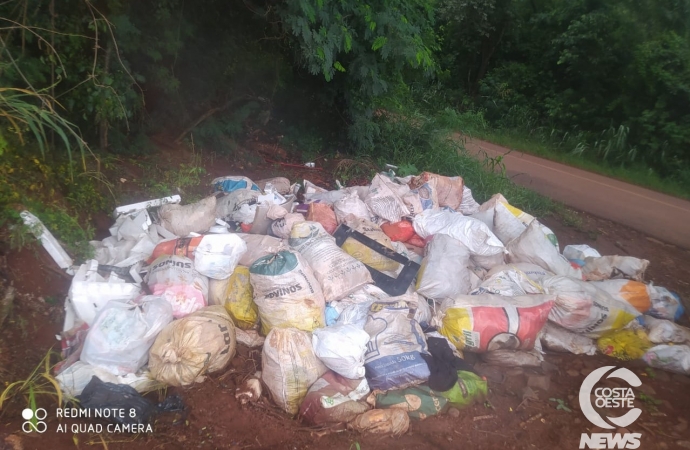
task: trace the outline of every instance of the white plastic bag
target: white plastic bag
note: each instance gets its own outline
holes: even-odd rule
[[[556,302],[549,316],[549,320],[573,332],[592,338],[599,338],[605,331],[621,329],[641,314],[635,308],[628,304],[614,299],[607,293],[597,288],[591,283],[561,276],[554,276],[543,280],[543,286],[546,292],[556,295]]]
[[[524,273],[517,268],[511,267],[511,268],[496,272],[481,283],[479,287],[472,291],[472,295],[487,293],[492,294],[497,294],[511,297],[530,294],[543,294],[544,290],[539,284],[533,281]]]
[[[328,370],[313,352],[312,345],[308,333],[292,328],[275,328],[270,331],[266,337],[262,354],[262,368],[261,379],[270,391],[272,399],[285,411],[293,415],[297,413],[300,405],[307,393],[310,386]]]
[[[595,355],[597,352],[597,347],[594,340],[567,330],[559,326],[549,322],[544,327],[539,337],[544,348],[551,351],[560,352],[569,352],[575,354]]]
[[[160,387],[160,383],[150,377],[148,371],[142,371],[135,374],[129,374],[121,376],[115,375],[103,368],[82,362],[83,361],[77,361],[65,369],[55,376],[55,380],[59,383],[63,395],[70,397],[75,397],[81,394],[83,390],[88,384],[94,376],[105,382],[128,385],[135,389],[137,392],[144,393]]]
[[[133,283],[126,283],[112,272],[107,280],[98,274],[98,262],[94,260],[89,260],[79,268],[73,279],[68,295],[69,300],[78,317],[91,326],[97,314],[111,300],[126,302],[140,296],[140,286]]]
[[[372,304],[365,328],[370,337],[370,341],[365,354],[365,363],[366,375],[371,388],[383,390],[398,389],[421,383],[427,380],[430,374],[428,366],[420,355],[427,352],[426,339],[417,321],[409,318],[410,306],[405,301],[392,303],[377,302]]]
[[[238,263],[241,265],[249,267],[258,259],[267,255],[279,252],[279,251],[289,249],[287,241],[279,238],[269,236],[252,234],[237,234],[247,244],[247,250],[241,257]]]
[[[350,192],[341,199],[337,201],[332,205],[336,216],[336,218],[339,224],[344,222],[345,217],[351,214],[359,219],[371,220],[371,215],[367,206],[359,197],[356,192]]]
[[[684,313],[684,308],[679,297],[674,293],[663,287],[648,285],[648,290],[650,295],[651,307],[647,313],[647,314],[657,318],[678,321]]]
[[[172,305],[174,318],[181,318],[207,305],[208,291],[208,279],[195,270],[193,261],[185,257],[164,255],[156,259],[151,265],[149,272],[146,277],[146,281],[153,295],[161,296]]]
[[[413,224],[416,232],[422,238],[438,234],[446,234],[463,243],[469,250],[474,260],[484,268],[489,269],[496,265],[504,263],[504,256],[505,248],[501,242],[489,229],[485,224],[476,219],[464,216],[462,214],[439,210],[426,210],[415,217]]]
[[[235,327],[229,315],[223,307],[215,305],[206,307],[183,318],[172,322],[161,331],[150,350],[149,367],[152,377],[166,384],[173,386],[186,386],[196,382],[203,382],[206,373],[212,373],[223,369],[234,356],[236,349],[236,340]]]
[[[497,237],[506,245],[511,241],[519,236],[525,231],[527,226],[536,218],[508,204],[498,201],[494,208],[494,226],[493,230]]]
[[[210,234],[204,236],[195,250],[194,257],[194,268],[201,274],[211,278],[220,280],[229,278],[237,265],[241,257],[247,251],[247,245],[237,234]]]
[[[644,325],[647,331],[648,337],[651,342],[658,344],[672,343],[679,344],[690,344],[690,329],[687,328],[674,323],[668,320],[658,319],[648,316],[644,316]]]
[[[308,265],[299,253],[285,250],[258,259],[250,268],[250,281],[253,289],[254,301],[258,307],[264,334],[268,333],[272,328],[296,328],[307,331],[326,326],[324,314],[325,304],[321,288]]]
[[[593,248],[588,245],[567,245],[563,251],[563,256],[570,260],[575,260],[584,262],[587,257],[599,257],[601,256],[597,250]]]
[[[314,330],[312,336],[312,343],[315,355],[330,369],[348,379],[359,379],[365,377],[364,360],[364,355],[370,338],[368,333],[354,325],[336,325]]]
[[[459,209],[462,214],[467,215],[472,215],[479,212],[480,205],[475,200],[472,195],[472,190],[465,185],[463,187],[462,201]]]
[[[542,284],[544,278],[550,277],[555,275],[554,273],[535,264],[529,263],[515,263],[496,266],[489,270],[484,278],[488,278],[500,272],[507,270],[517,270],[521,272],[531,280],[540,285]]]
[[[658,345],[648,350],[642,358],[644,361],[652,367],[666,370],[685,375],[690,375],[690,346],[686,345]]]
[[[380,174],[377,174],[372,181],[370,190],[365,200],[366,204],[372,213],[382,219],[392,222],[396,222],[400,221],[402,217],[410,215],[410,211],[403,200],[402,196],[409,192],[409,187],[396,184]]]
[[[288,239],[293,226],[297,223],[305,221],[305,217],[300,213],[288,213],[282,218],[276,220],[272,223],[271,228],[273,234],[280,238],[284,239]]]
[[[574,268],[567,259],[562,256],[552,242],[543,232],[538,221],[533,221],[520,236],[509,243],[507,247],[508,255],[508,260],[512,263],[524,262],[528,263],[532,263],[549,270],[559,275],[568,276],[578,279],[582,279],[582,274],[579,268]]]
[[[470,289],[470,282],[468,265],[470,257],[470,251],[462,242],[445,234],[436,234],[425,249],[426,255],[422,262],[420,270],[417,275],[416,291],[427,298],[440,299],[468,293]]]
[[[321,224],[314,222],[303,222],[294,224],[289,241],[290,246],[298,251],[308,263],[320,285],[326,302],[338,300],[368,283],[373,283],[370,273],[364,264],[348,254],[335,244],[335,239],[326,232]]]
[[[646,313],[651,308],[652,304],[650,296],[649,287],[643,283],[625,279],[613,279],[607,280],[590,282],[597,288],[606,292],[618,301],[627,303],[642,313]]]
[[[235,221],[249,224],[253,222],[256,212],[258,198],[260,194],[259,190],[239,189],[231,192],[219,198],[215,208],[215,217],[223,220],[227,222]]]
[[[153,296],[145,296],[138,301],[125,303],[116,301],[109,302],[99,313],[95,321],[88,331],[80,358],[83,362],[101,367],[116,375],[124,375],[137,372],[148,360],[148,352],[159,332],[174,319],[171,305],[161,297]]]
[[[642,281],[646,270],[649,264],[649,260],[640,259],[627,256],[604,256],[600,257],[586,257],[585,264],[582,268],[585,280],[590,281],[595,281],[619,278],[625,278],[638,281]]]
[[[165,204],[159,208],[158,213],[162,226],[169,231],[180,237],[184,237],[188,235],[192,232],[201,233],[208,231],[215,223],[216,215],[216,196],[210,196],[196,203],[183,206],[176,204]]]

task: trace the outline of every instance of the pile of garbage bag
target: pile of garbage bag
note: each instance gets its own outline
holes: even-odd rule
[[[539,366],[544,350],[592,355],[599,352],[623,359],[642,359],[651,366],[690,375],[690,330],[674,323],[684,312],[679,297],[669,290],[643,282],[649,261],[627,256],[603,256],[587,245],[560,246],[554,233],[534,217],[514,207],[500,193],[479,205],[461,177],[447,177],[427,172],[402,178],[391,172],[376,174],[370,185],[327,190],[305,180],[301,186],[282,178],[254,181],[237,175],[212,180],[213,194],[196,203],[180,206],[178,196],[118,208],[110,237],[93,243],[95,258],[76,268],[66,303],[66,318],[61,340],[64,359],[56,369],[58,381],[68,395],[79,396],[93,377],[144,392],[158,385],[189,386],[226,367],[240,345],[262,348],[262,369],[237,390],[240,403],[256,402],[265,390],[282,410],[312,425],[343,423],[357,431],[403,434],[412,421],[484,401],[488,385],[462,357],[471,351],[490,364]]]

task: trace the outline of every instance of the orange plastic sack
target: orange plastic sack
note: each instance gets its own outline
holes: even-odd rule
[[[418,177],[414,177],[410,183],[410,188],[415,189],[420,188],[431,180],[435,180],[438,202],[441,207],[447,206],[458,212],[462,201],[464,182],[462,178],[458,176],[452,178],[428,172],[422,172]]]
[[[320,223],[327,232],[332,235],[335,231],[338,225],[335,213],[330,205],[323,203],[311,203],[308,208],[307,221],[312,221]]]
[[[414,230],[413,224],[408,221],[404,220],[399,222],[391,223],[385,223],[380,226],[383,232],[393,241],[406,242],[416,234]]]
[[[203,236],[196,237],[188,237],[165,241],[157,244],[151,256],[147,261],[147,265],[151,263],[160,256],[167,255],[181,256],[189,258],[193,260],[194,258],[194,253],[197,247],[203,238]]]
[[[426,244],[425,240],[415,233],[411,238],[406,241],[406,243],[414,246],[424,248]]]

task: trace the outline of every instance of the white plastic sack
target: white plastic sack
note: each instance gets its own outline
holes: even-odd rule
[[[105,382],[128,385],[135,389],[137,392],[144,393],[157,388],[161,384],[149,377],[149,372],[145,371],[134,374],[129,374],[122,376],[115,375],[103,368],[91,365],[81,361],[77,361],[54,377],[58,383],[64,396],[75,397],[81,394],[83,390],[88,384],[94,376]]]
[[[446,234],[436,234],[425,249],[426,255],[423,260],[417,276],[416,291],[425,297],[439,300],[446,298],[468,293],[470,289],[469,267],[470,251],[462,242]]]
[[[534,217],[512,206],[502,202],[496,202],[494,209],[494,226],[493,230],[497,237],[506,245],[511,241],[519,236],[525,231],[527,226],[534,218]]]
[[[366,376],[372,389],[388,390],[393,389],[400,389],[426,381],[430,374],[427,364],[421,357],[421,353],[427,353],[426,340],[419,324],[413,319],[409,319],[410,307],[406,302],[386,303],[376,303],[372,304],[365,328],[370,337],[370,341],[365,354],[365,362]]]
[[[364,355],[370,338],[368,333],[354,325],[336,325],[314,330],[312,336],[312,344],[314,352],[326,367],[343,376],[350,379],[359,379],[365,377],[364,360]]]
[[[685,375],[690,375],[690,346],[686,345],[658,345],[648,350],[642,358],[646,363],[652,367],[661,369]]]
[[[194,268],[201,274],[210,278],[222,280],[229,278],[237,265],[241,257],[247,251],[247,245],[237,234],[210,234],[204,236],[194,252]]]
[[[671,320],[675,321],[680,319],[684,311],[684,309],[679,297],[674,293],[665,288],[657,286],[649,285],[648,290],[650,295],[651,307],[647,313],[647,314],[657,318]]]
[[[150,350],[149,367],[152,377],[159,381],[172,386],[186,386],[196,382],[203,382],[206,373],[212,373],[223,369],[234,356],[236,349],[236,338],[235,327],[224,307],[215,305],[206,307],[183,318],[172,322],[161,331]]]
[[[250,281],[253,289],[254,301],[257,304],[264,334],[268,333],[272,328],[296,328],[307,331],[326,326],[324,314],[325,304],[321,288],[308,265],[299,253],[285,250],[258,259],[250,268]]]
[[[91,326],[97,314],[111,300],[126,302],[140,296],[140,287],[133,283],[126,283],[112,272],[107,280],[98,274],[98,261],[90,260],[81,266],[73,278],[68,297],[71,304],[78,317]]]
[[[195,270],[193,261],[185,257],[164,255],[156,259],[152,264],[146,277],[146,281],[153,295],[161,296],[172,305],[174,318],[181,318],[207,305],[208,291],[208,279]]]
[[[650,296],[650,286],[640,282],[626,279],[610,279],[612,280],[594,281],[590,283],[597,288],[606,292],[619,302],[624,302],[629,304],[640,312],[645,313],[650,309],[652,304]]]
[[[496,266],[487,272],[485,279],[505,270],[517,270],[523,273],[531,280],[540,285],[542,284],[544,278],[550,277],[555,275],[554,273],[535,264],[529,263],[515,263]]]
[[[336,245],[334,238],[325,231],[322,225],[316,222],[303,222],[294,224],[289,241],[290,246],[298,251],[308,263],[320,285],[326,302],[336,301],[366,284],[373,283],[370,273],[364,264],[348,254]]]
[[[252,234],[241,234],[237,234],[247,244],[247,251],[240,257],[239,264],[248,267],[250,267],[255,261],[264,256],[288,249],[287,241],[279,238],[269,236]]]
[[[369,220],[371,219],[371,215],[367,206],[359,197],[356,192],[350,192],[341,199],[337,201],[332,205],[338,222],[339,224],[343,223],[346,217],[351,214],[357,218],[362,219]]]
[[[501,242],[489,229],[485,224],[476,219],[464,216],[462,214],[439,210],[427,210],[416,216],[413,223],[415,231],[421,237],[426,239],[429,235],[446,234],[463,243],[469,250],[474,260],[484,268],[489,269],[496,265],[503,264],[505,248]]]
[[[517,268],[511,267],[511,268],[496,272],[481,283],[479,287],[472,291],[472,295],[487,293],[492,294],[497,294],[511,297],[530,294],[543,294],[544,290],[539,284],[533,281],[524,273]]]
[[[209,291],[207,304],[210,306],[213,305],[219,305],[223,306],[225,303],[225,296],[228,285],[231,279],[229,278],[223,280],[209,279]]]
[[[574,268],[568,260],[562,256],[549,238],[544,233],[540,227],[538,221],[533,221],[528,227],[520,236],[509,243],[507,247],[508,253],[508,260],[512,263],[524,262],[528,263],[532,263],[549,270],[559,275],[568,276],[578,279],[582,279],[582,273],[579,268]]]
[[[465,185],[463,189],[462,201],[460,207],[460,212],[465,215],[471,215],[475,214],[479,211],[480,205],[475,200],[472,195],[472,190]]]
[[[210,196],[196,203],[188,205],[182,206],[178,204],[165,204],[159,208],[158,213],[162,227],[178,236],[183,237],[188,236],[191,232],[202,233],[208,231],[211,227],[215,225],[216,213],[216,196]]]
[[[402,217],[410,215],[410,211],[404,202],[402,196],[409,192],[409,187],[396,184],[380,174],[377,174],[372,181],[370,190],[365,200],[366,204],[372,213],[382,219],[392,222],[396,222],[400,221]]]
[[[297,223],[305,221],[305,217],[300,213],[288,213],[282,218],[276,220],[272,223],[271,228],[273,234],[280,238],[284,239],[288,239],[293,226]]]
[[[313,352],[312,345],[308,333],[292,328],[274,328],[266,337],[262,354],[262,370],[261,379],[268,388],[272,398],[278,406],[290,414],[296,414],[302,401],[306,395],[310,386],[328,370]]]
[[[648,337],[651,342],[658,344],[674,343],[677,344],[690,344],[690,329],[687,328],[674,323],[668,320],[658,319],[648,316],[644,316],[644,325],[647,331]]]
[[[124,375],[137,372],[148,360],[148,352],[159,332],[174,319],[171,305],[161,297],[153,296],[146,296],[137,301],[125,303],[116,301],[109,302],[99,313],[95,321],[88,331],[80,358],[83,362],[104,368],[115,375]]]
[[[593,248],[588,245],[567,245],[563,251],[563,256],[570,260],[575,260],[584,262],[587,257],[599,257],[601,256],[597,250]]]
[[[595,355],[597,352],[596,342],[592,339],[572,332],[552,323],[547,323],[542,330],[540,337],[541,343],[544,348],[551,351],[560,352],[567,352],[575,354]]]
[[[636,309],[627,303],[618,301],[613,298],[607,293],[595,287],[592,283],[561,276],[554,276],[543,280],[543,286],[546,292],[556,295],[556,302],[549,316],[549,320],[573,332],[592,338],[599,338],[605,331],[621,329],[641,314]]]
[[[640,281],[644,280],[644,274],[649,264],[649,260],[640,259],[627,256],[604,256],[600,257],[586,257],[585,264],[582,268],[584,278],[588,281],[595,281],[619,278],[625,278]]]

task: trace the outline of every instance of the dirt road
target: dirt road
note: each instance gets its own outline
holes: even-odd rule
[[[516,151],[506,154],[510,149],[476,139],[468,139],[465,146],[472,153],[483,157],[484,152],[492,158],[503,154],[508,176],[515,182],[576,209],[623,224],[663,241],[690,249],[690,202],[589,172]]]

